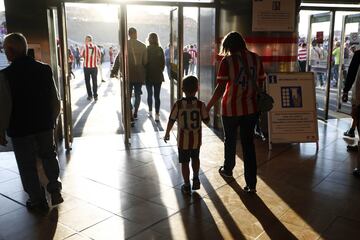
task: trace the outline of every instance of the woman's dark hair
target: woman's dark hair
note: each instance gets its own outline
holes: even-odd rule
[[[150,33],[149,34],[147,39],[148,45],[152,45],[159,46],[159,42],[158,35],[156,33],[152,32]]]
[[[198,89],[198,79],[194,76],[190,75],[185,77],[182,82],[183,86],[182,87],[184,92],[189,93],[193,93],[197,91]]]
[[[247,49],[245,41],[243,38],[240,33],[233,31],[231,32],[229,32],[223,39],[221,45],[220,51],[220,55],[227,55],[230,53],[236,52],[238,51]]]

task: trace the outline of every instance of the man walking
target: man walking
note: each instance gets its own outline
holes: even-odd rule
[[[4,44],[5,53],[8,59],[11,64],[1,72],[4,76],[8,83],[11,97],[11,111],[7,133],[12,139],[15,155],[23,187],[29,196],[26,206],[30,209],[44,211],[48,211],[48,204],[46,200],[44,188],[40,185],[39,176],[37,170],[37,157],[41,158],[45,174],[49,181],[46,188],[51,195],[51,204],[56,205],[64,201],[61,195],[61,183],[59,179],[59,168],[56,149],[54,139],[54,128],[60,109],[60,103],[57,90],[52,75],[52,71],[49,65],[36,61],[27,55],[27,42],[25,37],[20,33],[11,33],[5,37]]]
[[[131,96],[133,91],[135,96],[134,107],[130,102],[131,111],[132,109],[132,114],[131,118],[132,126],[134,126],[134,119],[137,119],[137,115],[141,99],[142,90],[142,86],[145,82],[145,71],[146,71],[145,67],[148,61],[146,45],[143,43],[137,40],[137,30],[131,26],[128,31],[129,36],[128,45],[128,61],[129,73],[128,77],[129,81],[129,91]],[[115,62],[111,70],[110,76],[113,77],[117,76],[120,69],[121,59],[119,52],[116,58]]]
[[[92,36],[88,35],[85,38],[85,45],[82,50],[81,55],[84,59],[84,74],[87,93],[88,98],[86,99],[91,100],[93,96],[95,101],[99,100],[98,99],[97,88],[98,88],[97,81],[98,68],[96,67],[99,65],[101,57],[100,49],[92,42],[93,40]],[[92,86],[91,88],[90,80],[90,76],[92,80]]]
[[[354,83],[355,85],[355,95],[351,96],[356,99],[352,102],[356,105],[357,109],[357,119],[359,119],[360,109],[360,56],[360,50],[355,51],[355,52],[350,64],[344,86],[342,100],[345,102],[349,101],[348,100],[348,92],[351,88]],[[358,167],[354,169],[353,174],[356,176],[360,177],[360,153],[358,153],[358,160],[357,158],[358,163]],[[357,127],[359,135],[360,135],[360,127],[359,125],[360,121],[358,121],[358,123]],[[359,142],[358,144],[358,148],[360,147]]]
[[[130,94],[134,89],[135,100],[133,108],[131,104],[131,109],[133,109],[133,119],[137,119],[137,114],[141,99],[142,89],[141,91],[142,86],[145,82],[145,67],[148,61],[147,56],[147,52],[146,45],[138,40],[137,39],[137,30],[131,26],[128,31],[129,36],[128,45],[128,51],[129,73],[129,78]]]

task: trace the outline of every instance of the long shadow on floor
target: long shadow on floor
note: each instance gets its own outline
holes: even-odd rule
[[[246,207],[252,214],[259,221],[267,235],[272,239],[285,239],[289,240],[293,239],[297,239],[279,220],[266,205],[258,195],[250,193],[250,194],[244,192],[240,185],[235,181],[229,183],[229,186],[237,193],[239,197]]]

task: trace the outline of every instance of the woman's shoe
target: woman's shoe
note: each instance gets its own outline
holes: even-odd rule
[[[160,117],[159,113],[156,113],[155,116],[155,121],[158,122],[160,121]]]
[[[228,178],[233,178],[233,175],[232,174],[225,171],[223,166],[221,166],[219,170],[219,174],[223,177]]]
[[[351,137],[349,138],[354,138],[355,137],[355,133],[353,128],[352,130],[350,127],[350,129],[345,132],[344,131],[344,136]]]
[[[257,192],[255,188],[251,188],[248,186],[246,186],[242,189],[247,193],[256,193]]]

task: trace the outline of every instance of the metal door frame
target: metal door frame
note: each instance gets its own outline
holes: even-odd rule
[[[313,14],[309,16],[310,20],[309,21],[308,33],[308,37],[307,41],[310,47],[310,45],[312,41],[311,37],[312,27],[313,22],[314,23],[326,22],[330,21],[329,34],[329,42],[327,58],[327,69],[326,86],[324,98],[324,116],[317,116],[318,118],[326,121],[328,118],[329,105],[330,99],[329,100],[330,95],[330,91],[331,63],[331,58],[333,46],[334,30],[334,21],[335,17],[334,16],[335,12],[333,11],[328,11],[328,12]],[[324,17],[328,17],[331,19],[324,21],[314,21],[314,19],[318,18],[322,18]],[[308,48],[308,51],[307,66],[310,66],[310,48]]]
[[[62,102],[64,122],[63,130],[64,128],[65,147],[67,151],[71,150],[73,139],[73,128],[72,115],[71,100],[70,77],[71,77],[68,71],[68,66],[67,61],[68,57],[67,50],[68,49],[67,38],[66,14],[65,10],[65,3],[58,3],[57,9],[58,15],[59,37],[60,45],[60,64],[62,72],[61,76],[62,82],[63,91]]]
[[[344,49],[346,24],[354,22],[350,20],[358,18],[358,21],[353,21],[359,23],[359,30],[360,28],[360,13],[355,13],[357,14],[351,14],[343,16],[342,28],[341,37],[341,43],[343,43],[340,47],[340,62],[338,72],[339,70],[339,87],[338,92],[337,107],[337,111],[341,112],[342,113],[349,114],[349,113],[342,111],[341,106],[342,106],[342,102],[341,98],[342,94],[343,84],[342,84],[345,80],[343,77],[342,71],[344,63]]]
[[[124,130],[124,142],[127,147],[130,145],[131,131],[131,111],[130,107],[131,97],[131,92],[129,92],[129,79],[128,72],[129,74],[128,57],[128,52],[127,45],[128,41],[127,32],[127,4],[120,4],[119,13],[119,39],[120,53],[119,57],[121,57],[120,64],[121,64],[120,68],[120,72],[123,73],[122,76],[119,77],[120,81],[121,104],[122,123]]]

